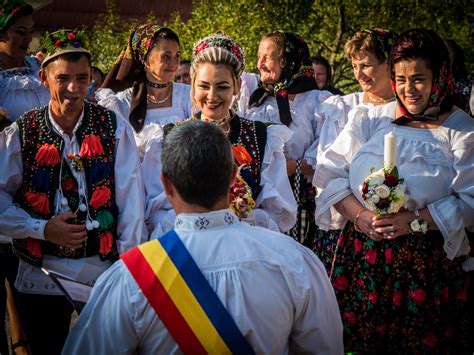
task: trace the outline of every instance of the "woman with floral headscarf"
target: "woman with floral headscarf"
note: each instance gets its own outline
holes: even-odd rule
[[[345,45],[346,56],[351,61],[355,78],[360,84],[362,91],[342,96],[332,96],[321,104],[320,113],[324,118],[324,123],[321,130],[317,154],[318,160],[325,150],[329,148],[344,127],[356,108],[361,107],[370,107],[384,105],[396,99],[391,89],[389,67],[389,58],[395,35],[388,31],[378,28],[368,30],[357,31]],[[337,240],[346,222],[344,218],[333,209],[332,213],[333,219],[326,224],[319,220],[316,226],[312,248],[326,267],[329,273],[331,267]]]
[[[33,17],[33,8],[22,0],[7,0],[0,3],[0,104],[6,111],[10,120],[14,121],[25,112],[35,107],[46,105],[49,101],[49,93],[47,89],[41,85],[38,73],[40,66],[37,59],[26,55],[30,43],[32,39],[31,33],[34,24]]]
[[[296,205],[286,173],[286,162],[282,148],[285,142],[291,136],[291,132],[287,127],[281,126],[266,127],[263,123],[245,119],[236,114],[236,100],[241,89],[241,79],[245,66],[245,55],[241,46],[231,37],[219,32],[202,39],[194,45],[191,67],[191,98],[198,111],[190,119],[199,119],[217,125],[225,132],[233,146],[234,159],[239,169],[239,174],[229,194],[230,207],[240,219],[250,224],[278,231],[287,231],[294,225],[296,218]],[[160,157],[162,138],[153,138],[148,144],[142,166],[145,183],[146,197],[146,211],[150,229],[154,229],[154,236],[158,236],[174,227],[175,213],[168,201],[159,177],[161,166]],[[172,123],[165,130],[172,129]],[[177,124],[185,124],[186,120]]]
[[[174,76],[179,66],[180,52],[179,38],[172,30],[151,24],[138,26],[132,33],[126,47],[122,52],[107,76],[102,86],[96,93],[96,98],[98,103],[127,117],[134,130],[135,138],[139,152],[142,159],[147,141],[151,138],[162,134],[162,127],[169,123],[173,123],[191,116],[192,107],[189,96],[190,86],[180,83],[173,83]]]
[[[312,220],[314,208],[314,191],[310,183],[315,165],[316,151],[321,123],[321,118],[317,112],[322,101],[331,95],[328,91],[318,91],[314,77],[314,73],[307,44],[301,36],[288,32],[277,31],[262,37],[259,45],[257,66],[260,72],[260,79],[259,86],[251,95],[249,101],[249,108],[244,117],[253,120],[273,124],[283,124],[290,128],[293,134],[290,140],[285,143],[284,151],[287,161],[287,170],[299,208],[297,223],[289,233],[297,240],[303,242],[307,236],[313,234],[309,230],[315,224]]]
[[[314,181],[320,192],[316,217],[317,221],[330,221],[331,205],[348,221],[338,241],[331,278],[337,296],[344,325],[344,343],[346,352],[369,353],[472,353],[472,317],[469,313],[469,274],[464,271],[474,267],[468,259],[469,245],[465,228],[474,226],[474,123],[467,114],[453,105],[453,85],[446,47],[438,35],[431,31],[418,29],[405,32],[396,40],[391,53],[391,83],[397,101],[384,105],[359,109],[330,147],[319,159]],[[367,192],[362,184],[370,172],[371,167],[380,167],[384,158],[384,136],[390,132],[396,136],[396,158],[399,177],[403,177],[407,192],[405,208],[396,213],[378,216],[364,206],[362,194]],[[384,184],[392,183],[385,177]]]

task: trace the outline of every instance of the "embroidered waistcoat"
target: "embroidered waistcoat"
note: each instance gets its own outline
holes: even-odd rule
[[[80,248],[72,249],[60,246],[50,242],[31,238],[13,240],[14,253],[23,260],[35,266],[41,266],[44,253],[62,258],[80,258],[97,255],[103,260],[109,259],[114,260],[118,258],[118,252],[116,247],[118,210],[115,201],[115,182],[114,175],[116,118],[113,112],[95,104],[86,102],[84,106],[84,114],[82,122],[75,133],[81,152],[75,168],[84,172],[86,180],[88,212],[91,219],[98,222],[98,227],[87,232],[88,238]],[[66,222],[74,224],[82,224],[86,222],[87,213],[78,209],[81,202],[78,190],[78,184],[63,155],[64,141],[54,130],[48,117],[48,106],[26,112],[17,122],[20,134],[23,169],[23,180],[20,188],[15,195],[14,202],[18,204],[33,218],[48,220],[54,217],[56,197],[60,187],[71,211],[77,211],[77,217]]]

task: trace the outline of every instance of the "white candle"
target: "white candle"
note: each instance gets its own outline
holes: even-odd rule
[[[396,164],[397,149],[396,144],[396,138],[395,133],[391,132],[387,134],[386,134],[384,138],[384,167],[386,168],[390,168],[390,166],[395,166]]]

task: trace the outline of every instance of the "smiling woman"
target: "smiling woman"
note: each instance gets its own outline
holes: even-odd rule
[[[198,112],[189,120],[202,120],[218,126],[227,134],[232,145],[239,176],[229,194],[230,207],[239,218],[251,224],[274,230],[287,231],[295,224],[296,205],[286,173],[283,145],[292,133],[284,126],[267,127],[262,123],[241,118],[235,113],[236,99],[241,85],[241,75],[245,66],[245,59],[243,51],[239,44],[230,37],[219,33],[201,39],[194,47],[191,68],[191,95],[194,106]],[[142,165],[145,184],[148,216],[148,222],[155,238],[174,227],[175,214],[166,197],[160,180],[157,176],[160,167],[161,137],[150,140]],[[187,120],[178,124],[186,124]]]
[[[437,34],[429,30],[417,29],[402,33],[395,42],[390,56],[392,80],[397,102],[354,110],[353,116],[333,143],[319,158],[315,176],[315,184],[319,190],[316,221],[328,225],[333,213],[330,206],[334,206],[347,221],[337,243],[331,277],[338,301],[344,325],[344,343],[346,352],[371,353],[472,353],[473,320],[469,313],[469,302],[472,298],[469,271],[473,265],[467,262],[470,248],[466,228],[474,225],[474,186],[473,164],[474,122],[467,114],[452,104],[454,89],[445,45]],[[377,215],[360,203],[364,200],[361,186],[372,167],[382,166],[384,158],[384,138],[389,132],[396,136],[396,157],[398,172],[404,180],[408,194],[404,207],[396,213]]]
[[[49,95],[47,89],[42,86],[38,77],[39,65],[38,61],[33,57],[26,56],[27,50],[32,38],[31,33],[34,24],[33,17],[33,8],[25,2],[18,0],[3,1],[0,5],[0,80],[2,84],[0,88],[0,104],[6,111],[10,120],[14,121],[22,114],[32,108],[44,105],[49,101]]]
[[[137,27],[131,34],[125,50],[120,55],[116,63],[110,71],[101,88],[96,93],[97,102],[101,105],[118,112],[128,119],[134,130],[135,139],[141,158],[143,157],[147,143],[151,138],[161,136],[163,126],[169,123],[175,123],[191,116],[191,104],[189,94],[190,86],[180,83],[172,83],[178,69],[180,56],[180,45],[178,36],[170,29],[151,24],[145,24]]]

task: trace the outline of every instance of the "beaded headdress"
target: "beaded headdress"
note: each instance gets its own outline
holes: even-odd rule
[[[8,24],[13,17],[21,10],[28,7],[30,8],[31,13],[33,13],[33,9],[31,5],[27,4],[24,0],[0,0],[0,31],[4,29]]]
[[[61,55],[68,53],[84,53],[91,57],[91,53],[83,47],[84,42],[80,33],[76,30],[63,29],[58,31],[48,34],[43,42],[43,47],[40,53],[46,57],[43,59],[41,66],[44,67],[49,62],[53,59]],[[36,57],[41,57],[39,52]]]
[[[240,63],[239,74],[242,73],[245,67],[245,54],[240,44],[234,40],[229,36],[225,35],[221,32],[217,32],[217,33],[206,37],[200,40],[194,44],[192,57],[193,61],[197,55],[208,48],[218,47],[226,50]]]

